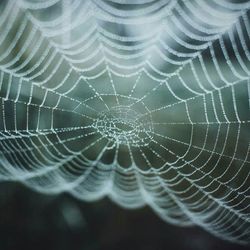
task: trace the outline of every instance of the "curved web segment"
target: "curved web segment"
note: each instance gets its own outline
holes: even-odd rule
[[[24,0],[20,1],[1,1],[0,14],[0,180],[17,180],[41,192],[54,193],[66,191],[83,200],[94,200],[107,195],[121,206],[133,208],[148,204],[163,220],[180,225],[197,224],[214,234],[225,239],[242,243],[250,243],[250,155],[250,112],[249,108],[250,86],[250,1],[205,0],[183,1],[172,0],[108,1],[53,0],[41,1]]]

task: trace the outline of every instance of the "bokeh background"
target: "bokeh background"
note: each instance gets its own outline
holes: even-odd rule
[[[197,227],[183,228],[174,226],[166,223],[159,218],[147,207],[135,210],[124,210],[107,199],[105,199],[92,203],[83,202],[76,199],[67,194],[63,194],[56,196],[52,196],[41,194],[34,192],[19,183],[0,183],[0,208],[1,212],[0,221],[0,250],[42,250],[46,249],[61,250],[129,250],[164,250],[168,249],[175,250],[246,250],[250,248],[221,240],[217,238]]]

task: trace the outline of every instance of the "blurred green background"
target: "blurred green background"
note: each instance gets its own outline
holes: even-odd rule
[[[173,250],[213,250],[217,249],[224,250],[245,250],[250,249],[246,246],[242,246],[218,239],[197,227],[184,228],[173,226],[164,222],[147,207],[136,210],[125,210],[119,207],[107,199],[92,203],[88,203],[80,201],[66,194],[62,194],[57,196],[48,196],[34,192],[19,184],[11,183],[0,183],[0,207],[1,211],[0,224],[0,249],[3,250],[43,250],[47,249],[60,250],[95,250],[99,249],[110,250],[116,249],[123,250],[164,250],[168,249]]]

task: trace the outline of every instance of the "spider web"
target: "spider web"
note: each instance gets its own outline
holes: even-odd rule
[[[18,181],[38,191],[51,194],[65,191],[85,201],[96,200],[106,195],[123,207],[132,208],[148,205],[165,221],[182,226],[199,225],[216,236],[241,243],[250,243],[250,194],[249,190],[250,176],[250,108],[250,46],[249,1],[205,0],[182,1],[168,0],[95,0],[89,1],[36,0],[0,1],[0,179]]]

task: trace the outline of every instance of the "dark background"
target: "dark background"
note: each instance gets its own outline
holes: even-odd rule
[[[141,249],[146,250],[177,249],[194,250],[209,250],[213,249],[228,250],[243,250],[250,249],[246,246],[242,246],[221,240],[209,234],[198,227],[182,228],[167,224],[159,218],[147,207],[135,210],[124,210],[107,199],[90,203],[83,202],[76,199],[67,194],[63,194],[56,196],[50,196],[41,194],[34,192],[20,184],[12,183],[0,183],[0,207],[1,211],[0,228],[0,250],[30,250],[58,249],[87,250],[101,249],[110,250],[117,249],[122,250]]]

